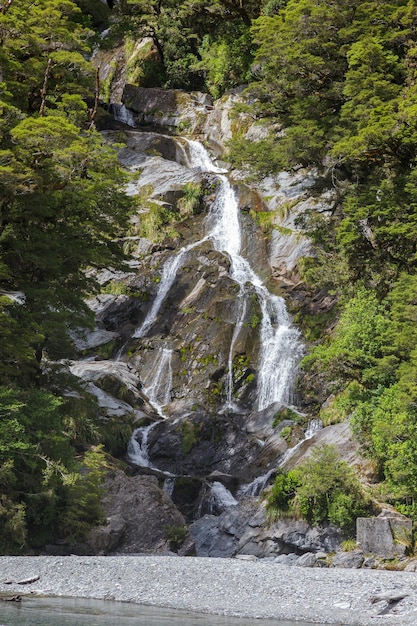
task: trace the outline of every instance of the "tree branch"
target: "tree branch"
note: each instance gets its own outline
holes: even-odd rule
[[[47,89],[50,73],[50,71],[52,63],[52,59],[50,58],[49,57],[48,61],[44,76],[44,80],[43,85],[41,92],[41,103],[39,111],[39,115],[42,116],[45,114],[46,104]]]
[[[89,110],[90,120],[89,130],[93,130],[95,127],[95,121],[97,113],[98,107],[100,88],[100,67],[96,68],[95,87],[95,95],[94,104],[93,108]]]
[[[6,14],[10,8],[13,2],[13,0],[7,0],[5,4],[0,7],[0,13],[2,14]]]

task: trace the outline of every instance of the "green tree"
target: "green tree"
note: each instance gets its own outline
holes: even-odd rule
[[[120,262],[122,258],[121,250],[116,240],[129,215],[129,201],[121,189],[124,178],[113,151],[104,145],[99,134],[92,130],[81,136],[80,129],[68,120],[64,113],[54,110],[50,115],[36,118],[28,117],[17,124],[10,132],[13,142],[13,156],[27,182],[16,191],[15,186],[5,185],[5,190],[0,231],[0,253],[5,269],[4,277],[0,284],[5,292],[19,291],[24,293],[24,305],[9,308],[8,313],[14,320],[11,325],[29,329],[23,334],[32,336],[32,357],[39,361],[45,348],[53,359],[58,356],[59,346],[65,347],[66,326],[80,323],[80,315],[86,317],[88,310],[82,299],[94,289],[94,284],[84,271],[89,267],[99,267]]]
[[[245,74],[252,57],[247,52],[250,46],[245,36],[253,19],[260,14],[261,4],[258,0],[243,2],[236,0],[217,0],[209,5],[202,0],[178,2],[178,0],[168,0],[148,2],[142,0],[122,1],[117,6],[118,15],[115,30],[124,36],[128,34],[135,39],[143,37],[150,37],[158,53],[162,74],[159,82],[168,87],[195,89],[204,87],[204,71],[209,75],[208,85],[217,94],[230,86],[235,86]],[[206,54],[209,41],[221,57],[216,62]],[[233,45],[232,32],[238,33],[235,37],[240,38],[241,46]],[[226,46],[230,55],[227,65],[224,56]],[[221,78],[218,69],[223,57],[223,65],[220,70]]]
[[[381,361],[385,355],[385,344],[389,323],[384,313],[384,308],[378,301],[374,293],[362,290],[346,303],[333,334],[326,344],[321,344],[311,350],[310,354],[306,356],[303,362],[303,366],[325,374],[328,380],[331,380],[335,390],[343,390],[348,382],[353,380],[359,381],[366,386],[374,384],[377,378],[377,385],[386,383],[384,369],[379,367]]]
[[[70,330],[92,319],[84,299],[97,288],[87,270],[105,266],[122,267],[124,257],[119,239],[129,219],[131,204],[123,189],[126,178],[117,161],[115,153],[96,131],[85,98],[90,92],[94,70],[86,58],[91,32],[83,27],[79,8],[69,0],[37,0],[34,4],[21,0],[7,3],[0,12],[0,300],[0,370],[2,385],[0,392],[0,551],[16,553],[41,544],[60,533],[78,537],[100,519],[98,476],[82,468],[83,458],[90,445],[97,442],[96,406],[86,411],[82,392],[68,399],[68,390],[76,386],[70,377],[57,376],[51,366],[43,367],[47,361],[71,354]],[[78,498],[79,520],[70,518],[68,507],[74,508]]]
[[[314,450],[311,457],[301,464],[294,470],[279,473],[268,498],[267,508],[270,513],[282,514],[295,517],[302,517],[315,525],[327,522],[331,522],[348,532],[352,531],[356,518],[369,512],[370,505],[367,497],[364,493],[360,482],[352,469],[346,462],[339,459],[337,449],[333,446],[323,446]]]
[[[88,49],[87,38],[91,33],[76,22],[81,10],[70,0],[39,0],[34,3],[27,0],[11,3],[9,10],[0,13],[0,82],[7,79],[7,86],[5,92],[6,99],[25,112],[33,112],[38,111],[41,103],[41,91],[44,81],[49,59],[51,60],[48,82],[48,99],[54,101],[63,93],[88,93],[93,75],[91,65],[84,59]]]

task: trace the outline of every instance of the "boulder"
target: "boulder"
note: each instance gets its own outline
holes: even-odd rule
[[[293,564],[298,567],[314,567],[317,565],[318,561],[317,555],[311,552],[308,552],[297,558],[299,559]]]
[[[185,132],[193,133],[200,132],[207,113],[212,108],[213,100],[209,95],[201,92],[193,92],[189,93],[181,90],[169,90],[158,88],[144,88],[126,84],[123,91],[122,100],[126,107],[134,113],[135,121],[140,124],[149,124],[166,128],[179,129]]]
[[[335,555],[332,563],[332,567],[343,568],[352,568],[356,569],[361,568],[364,562],[364,553],[360,550],[356,550],[349,552],[339,552]]]
[[[372,518],[357,518],[357,541],[363,551],[367,553],[372,553],[385,558],[393,558],[405,555],[407,550],[412,544],[412,520],[398,516],[392,517],[379,516]]]
[[[153,428],[148,439],[148,453],[153,465],[165,471],[177,474],[196,476],[206,476],[215,471],[246,478],[249,465],[254,462],[260,450],[260,444],[245,433],[241,420],[230,416],[201,412],[188,413],[180,419],[169,419],[162,421]]]
[[[109,516],[107,520],[107,525],[103,525],[96,528],[91,531],[87,540],[87,544],[91,547],[93,554],[102,555],[106,555],[116,550],[119,546],[127,526],[126,521],[119,515]]]
[[[296,554],[295,553],[291,553],[289,554],[281,554],[274,559],[274,563],[275,563],[288,566],[292,566],[296,565],[300,557]]]
[[[196,556],[214,557],[225,558],[235,556],[238,542],[247,527],[257,508],[257,502],[253,499],[248,498],[237,505],[230,507],[219,516],[206,515],[195,522],[189,527],[189,537],[192,541],[194,546]],[[185,543],[187,546],[187,539]],[[185,553],[180,551],[181,554]]]
[[[175,506],[168,494],[159,487],[155,476],[128,476],[120,470],[116,470],[107,477],[103,490],[104,494],[102,504],[113,526],[113,534],[111,528],[93,533],[92,543],[100,552],[110,553],[116,551],[120,554],[139,553],[165,553],[170,550],[170,529],[184,527],[185,519]],[[105,537],[115,540],[105,548]],[[115,527],[120,529],[119,533],[115,533]],[[116,536],[118,540],[116,545]]]
[[[261,506],[257,513],[250,521],[237,546],[237,554],[254,554],[260,557],[266,557],[293,552],[299,555],[309,552],[335,552],[339,547],[342,540],[341,530],[331,524],[327,525],[311,527],[308,523],[302,520],[280,519],[271,523],[267,523],[265,507]]]

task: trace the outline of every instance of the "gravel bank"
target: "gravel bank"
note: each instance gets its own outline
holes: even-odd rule
[[[402,626],[417,623],[417,573],[412,573],[369,570],[299,568],[259,561],[255,562],[236,559],[216,559],[140,556],[100,557],[0,557],[0,593],[19,594],[41,594],[112,600],[240,617],[285,619],[354,626],[365,626],[377,623]],[[384,595],[395,596],[408,595],[395,605],[388,605],[387,600],[371,601],[372,597]],[[38,576],[37,580],[28,584],[17,583]],[[387,608],[386,615],[377,615]]]

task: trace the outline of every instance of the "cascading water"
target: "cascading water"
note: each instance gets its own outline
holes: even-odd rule
[[[164,406],[170,401],[170,391],[172,384],[172,369],[171,362],[173,349],[163,348],[159,352],[152,366],[144,378],[144,382],[149,381],[148,386],[144,386],[144,392],[147,396],[150,403],[162,419],[166,419],[164,412]],[[141,467],[152,467],[149,459],[148,448],[148,437],[151,430],[155,427],[158,422],[155,422],[147,426],[135,429],[128,444],[127,454],[130,462]]]
[[[221,483],[216,481],[211,485],[210,494],[208,500],[208,513],[213,514],[215,510],[222,511],[231,506],[235,506],[239,503],[233,496],[231,492]]]
[[[159,352],[151,368],[143,379],[145,384],[144,391],[153,407],[155,408],[160,416],[165,419],[163,408],[170,400],[170,392],[172,384],[172,370],[171,361],[173,352],[172,349],[162,348]]]
[[[241,253],[242,245],[242,236],[239,207],[235,193],[224,171],[213,164],[206,150],[199,142],[181,139],[184,148],[185,164],[189,169],[210,174],[217,182],[215,196],[206,219],[206,232],[201,239],[183,247],[164,263],[157,292],[149,311],[141,325],[134,331],[133,338],[143,339],[149,332],[159,316],[162,306],[182,267],[192,251],[209,240],[216,251],[226,255],[230,261],[229,276],[239,287],[234,330],[228,350],[226,379],[225,383],[226,393],[225,409],[237,411],[238,407],[233,401],[233,389],[234,385],[233,362],[235,347],[246,318],[248,298],[256,294],[262,315],[259,331],[260,345],[257,388],[257,409],[262,410],[274,403],[290,403],[291,389],[296,369],[302,350],[298,331],[292,326],[282,298],[271,293]],[[166,418],[162,408],[169,400],[170,387],[172,383],[172,374],[167,375],[167,366],[172,354],[164,347],[160,352],[152,368],[144,377],[145,392],[161,417]]]
[[[260,329],[260,348],[258,382],[258,410],[262,410],[276,402],[286,403],[290,401],[291,386],[302,349],[297,329],[292,327],[282,298],[270,293],[262,281],[255,273],[246,259],[241,256],[242,238],[237,199],[230,183],[222,170],[213,164],[207,152],[199,142],[187,140],[188,154],[188,167],[216,175],[218,182],[218,189],[207,220],[207,231],[204,238],[183,248],[165,263],[158,291],[152,306],[142,325],[136,330],[133,336],[139,338],[144,337],[156,320],[162,304],[175,280],[178,272],[186,259],[188,252],[207,240],[211,241],[215,250],[227,254],[231,262],[230,276],[240,287],[242,298],[239,298],[241,308],[237,315],[237,319],[228,357],[228,375],[226,383],[226,408],[233,408],[232,396],[233,388],[233,350],[244,322],[245,295],[251,290],[257,294],[262,314]]]
[[[133,128],[136,126],[134,118],[132,111],[127,108],[124,104],[113,103],[109,105],[109,111],[113,116],[115,120],[127,125]]]
[[[135,429],[129,441],[127,449],[127,454],[129,461],[135,465],[142,467],[150,467],[150,462],[148,452],[148,437],[149,431],[155,426],[155,422],[153,424],[143,427]]]
[[[133,338],[141,338],[145,336],[157,319],[160,309],[166,297],[176,278],[178,271],[187,258],[187,253],[205,241],[208,238],[203,239],[181,248],[177,255],[170,257],[164,265],[158,291],[155,299],[150,310],[142,324],[133,334]]]
[[[228,369],[226,381],[226,404],[225,408],[228,410],[238,410],[233,400],[233,358],[235,345],[243,326],[246,314],[246,301],[243,299],[241,306],[238,319],[235,326],[229,350],[228,359]],[[241,287],[241,293],[238,295],[242,295],[243,290]]]

